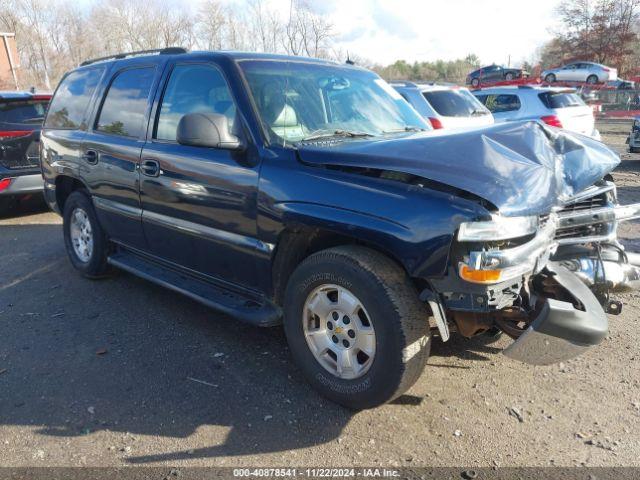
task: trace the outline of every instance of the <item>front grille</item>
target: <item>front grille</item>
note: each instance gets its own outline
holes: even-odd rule
[[[615,229],[615,222],[611,222],[611,217],[602,214],[603,209],[613,208],[615,200],[615,190],[613,184],[602,182],[587,189],[568,201],[558,213],[560,224],[556,232],[555,240],[562,244],[576,244],[583,243],[583,240],[594,241],[605,241]]]
[[[581,211],[586,210],[603,207],[607,206],[608,202],[608,192],[602,192],[595,196],[580,200],[580,201],[566,205],[560,212],[560,213]]]
[[[586,225],[557,230],[555,238],[557,240],[574,238],[585,237],[591,237],[595,236],[606,235],[607,231],[607,224],[603,223],[591,225]]]

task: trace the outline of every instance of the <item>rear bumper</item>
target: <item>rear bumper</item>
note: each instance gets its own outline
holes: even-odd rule
[[[527,363],[537,365],[548,365],[573,358],[583,353],[590,347],[601,343],[608,334],[608,319],[598,300],[585,284],[573,273],[564,267],[554,262],[550,262],[547,267],[559,284],[574,296],[577,304],[581,304],[585,310],[577,310],[572,303],[546,299],[538,316],[521,336],[502,352],[509,357]]]
[[[11,177],[11,182],[7,188],[0,191],[0,195],[4,196],[13,195],[21,195],[33,193],[38,193],[43,191],[44,183],[41,173],[36,174],[22,175],[21,176]]]

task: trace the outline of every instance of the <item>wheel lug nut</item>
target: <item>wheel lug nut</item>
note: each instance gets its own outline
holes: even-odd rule
[[[337,321],[339,317],[339,314],[337,312],[333,312],[332,316],[334,320],[336,320]]]
[[[347,348],[351,345],[350,344],[346,339],[344,341],[343,339],[343,343],[342,341],[344,347]]]
[[[332,341],[337,344],[338,342],[338,337],[334,335],[332,337]]]
[[[327,324],[327,328],[330,330],[333,330],[333,326],[332,322],[328,322]]]
[[[354,337],[355,339],[355,331],[353,330],[349,330],[348,332],[348,336],[353,339]]]
[[[350,318],[348,316],[344,316],[343,318],[343,322],[345,325],[350,323]]]

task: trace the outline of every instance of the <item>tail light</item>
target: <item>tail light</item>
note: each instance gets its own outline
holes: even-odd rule
[[[1,180],[0,181],[0,192],[7,189],[10,185],[12,181],[12,178],[5,178]]]
[[[610,69],[606,67],[602,67],[602,71],[606,72],[610,72]]]
[[[429,120],[434,130],[435,129],[442,129],[443,127],[442,122],[438,119],[433,117],[429,117]]]
[[[546,116],[542,116],[541,119],[544,123],[550,126],[561,128],[563,128],[563,126],[559,118],[555,115],[550,115]]]
[[[12,131],[0,131],[0,138],[12,138],[26,136],[30,135],[33,131],[23,131],[16,130]]]

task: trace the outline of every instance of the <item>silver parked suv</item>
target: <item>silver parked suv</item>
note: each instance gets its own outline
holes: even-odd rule
[[[473,91],[474,95],[492,112],[496,123],[520,120],[539,120],[551,126],[561,128],[592,137],[599,140],[601,136],[595,127],[595,121],[592,108],[586,105],[574,89],[551,87],[513,86],[504,86]]]

